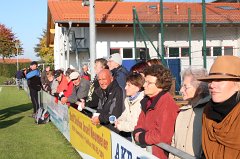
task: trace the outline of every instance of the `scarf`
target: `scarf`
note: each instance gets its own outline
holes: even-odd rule
[[[237,93],[236,93],[230,97],[230,98],[225,101],[220,103],[216,103],[211,100],[210,103],[210,104],[212,108],[208,113],[209,115],[208,117],[215,121],[219,123],[220,122],[227,116],[238,103],[239,101],[237,99]]]
[[[210,118],[209,116],[209,112],[213,111],[213,109],[209,102],[205,108],[203,115],[202,136],[202,145],[206,159],[233,159],[240,158],[240,137],[239,133],[240,129],[240,103],[237,104],[225,117],[222,121],[218,123]]]

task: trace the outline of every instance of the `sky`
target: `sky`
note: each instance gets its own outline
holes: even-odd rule
[[[29,58],[33,60],[38,60],[39,58],[35,56],[36,54],[34,51],[34,47],[39,43],[39,39],[37,38],[40,38],[42,33],[43,33],[43,30],[47,28],[47,0],[1,0],[0,9],[0,23],[5,25],[8,28],[12,29],[12,32],[16,34],[15,35],[21,41],[23,45],[22,46],[24,50],[24,54],[23,56],[19,56],[19,58]]]
[[[0,11],[0,23],[5,25],[8,28],[12,29],[12,32],[15,33],[16,37],[22,42],[22,46],[24,50],[24,55],[18,57],[21,58],[29,58],[33,60],[38,60],[39,58],[35,56],[36,54],[34,51],[34,47],[39,43],[39,39],[37,38],[40,38],[42,33],[43,33],[43,30],[47,28],[47,0],[1,0]],[[163,2],[202,2],[202,0],[163,0]],[[213,0],[204,0],[207,2],[211,2]],[[126,0],[129,1],[138,1],[136,0]],[[145,0],[137,0],[140,1],[147,1]],[[158,0],[150,0],[153,1],[160,1]]]

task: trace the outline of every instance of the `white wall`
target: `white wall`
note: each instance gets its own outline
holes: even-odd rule
[[[133,28],[128,27],[124,28],[109,27],[107,28],[97,28],[96,39],[96,57],[99,58],[103,57],[105,58],[110,55],[110,48],[134,48],[134,41]],[[234,46],[234,55],[240,55],[239,46],[240,48],[240,28],[228,27],[207,27],[207,47],[220,46]],[[164,44],[167,48],[170,47],[188,47],[189,44],[188,39],[188,27],[168,27],[163,29],[165,30]],[[191,49],[192,55],[192,67],[196,67],[198,68],[203,67],[202,46],[202,28],[198,27],[192,27],[192,39],[191,43],[192,45]],[[63,60],[64,56],[58,54],[63,53],[63,32],[61,32],[61,29],[56,26],[55,33],[55,47],[54,55],[56,55],[55,60],[56,67],[60,67],[64,66]],[[82,28],[71,28],[74,30],[76,38],[82,37],[86,37],[86,46],[89,47],[89,33],[88,28],[80,29]],[[146,31],[151,39],[152,39],[155,46],[157,47],[158,41],[158,28],[151,27],[153,28],[147,28]],[[85,52],[78,52],[78,56],[80,63],[89,62],[89,54]],[[176,57],[181,59],[181,71],[185,68],[189,67],[188,57]],[[70,55],[70,64],[76,67],[80,67],[77,63],[76,57],[75,53]],[[151,57],[157,57],[157,53],[148,41],[147,44],[149,51]],[[207,57],[207,69],[209,70],[213,62],[216,57]],[[144,41],[137,41],[137,47],[144,47]]]

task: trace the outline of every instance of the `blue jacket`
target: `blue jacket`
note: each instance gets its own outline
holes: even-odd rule
[[[39,91],[41,90],[41,86],[40,73],[38,69],[37,70],[33,70],[27,73],[26,76],[27,81],[28,85],[29,88],[32,89]]]
[[[114,69],[111,71],[113,75],[114,79],[116,79],[116,80],[121,88],[124,90],[125,90],[126,82],[126,77],[127,77],[129,73],[127,69],[121,65],[122,66],[118,66],[120,67]]]

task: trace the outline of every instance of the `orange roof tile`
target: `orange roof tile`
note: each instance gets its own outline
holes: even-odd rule
[[[3,60],[1,57],[0,62],[1,63],[6,63],[10,64],[18,62],[17,61],[17,59],[8,59],[8,58]],[[29,63],[33,61],[31,59],[19,58],[18,61],[20,63]]]
[[[122,23],[126,24],[133,23],[132,9],[135,5],[138,14],[139,20],[145,22],[154,23],[159,22],[160,17],[159,12],[160,8],[158,2],[111,2],[95,1],[96,24],[115,24]],[[65,1],[49,0],[48,5],[53,22],[64,22],[71,21],[77,23],[88,23],[89,19],[89,7],[83,7],[81,3],[83,1]],[[188,19],[188,8],[191,8],[191,13],[192,23],[202,23],[202,7],[201,3],[185,3],[181,2],[179,3],[167,2],[164,3],[164,22],[169,23],[187,23]],[[207,23],[240,23],[240,3],[206,3],[206,19]],[[219,6],[226,6],[236,8],[236,10],[227,10],[219,8]]]

